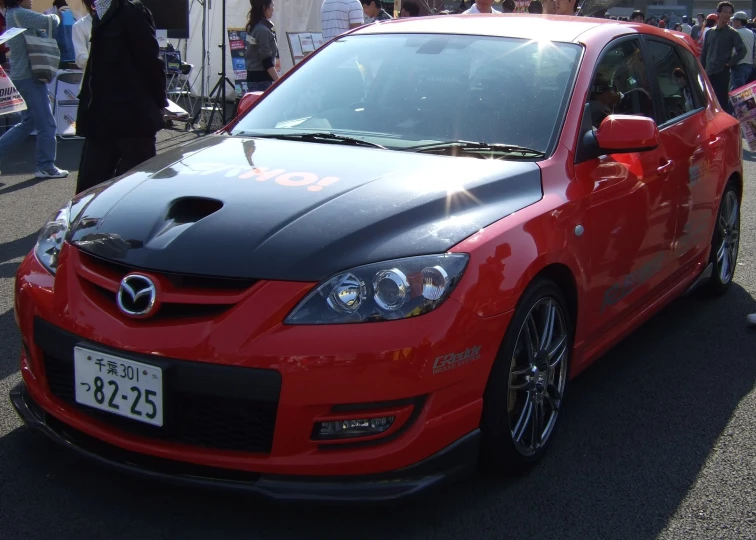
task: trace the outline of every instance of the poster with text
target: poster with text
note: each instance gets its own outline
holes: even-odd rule
[[[232,67],[234,74],[235,91],[239,99],[246,93],[247,82],[246,59],[247,45],[248,47],[246,29],[242,28],[228,28],[228,34],[229,46],[231,57]]]
[[[299,33],[287,32],[287,36],[293,64],[297,65],[306,57],[323,45],[324,41],[322,33],[304,32]]]
[[[0,66],[0,115],[15,113],[23,111],[27,109],[27,106],[24,100],[4,70]]]
[[[300,33],[299,36],[302,50],[305,55],[314,52],[315,49],[313,41],[312,34],[310,33]]]
[[[756,151],[756,82],[752,82],[730,92],[729,97],[734,109],[734,115],[740,123],[743,135],[746,140],[751,151]]]
[[[322,33],[311,33],[314,49],[316,50],[322,46],[324,41]]]

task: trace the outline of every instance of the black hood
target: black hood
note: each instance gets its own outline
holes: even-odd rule
[[[540,170],[535,163],[441,156],[329,144],[211,136],[159,156],[124,177],[77,197],[69,242],[94,255],[141,269],[210,276],[305,281],[318,281],[335,272],[361,264],[414,255],[442,253],[480,229],[542,198]]]

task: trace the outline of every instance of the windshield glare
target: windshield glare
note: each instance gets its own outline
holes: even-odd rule
[[[522,146],[549,153],[554,145],[577,70],[581,49],[578,45],[495,37],[452,35],[403,35],[350,35],[334,41],[274,90],[234,127],[232,135],[281,135],[298,133],[325,132],[352,137],[397,149],[436,142],[458,140]]]

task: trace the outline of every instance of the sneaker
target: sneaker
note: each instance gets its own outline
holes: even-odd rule
[[[69,171],[63,170],[53,166],[51,169],[45,170],[39,170],[35,173],[36,178],[64,178],[69,175]]]
[[[756,313],[752,313],[747,316],[747,322],[751,325],[752,325],[756,326]]]

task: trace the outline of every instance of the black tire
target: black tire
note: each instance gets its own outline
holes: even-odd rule
[[[709,260],[713,265],[712,277],[707,281],[705,288],[711,294],[720,295],[725,293],[729,288],[734,278],[739,250],[740,218],[740,199],[736,185],[731,180],[726,187],[721,200],[713,233],[711,251]],[[728,241],[724,243],[724,249],[728,252],[726,257],[729,267],[728,273],[723,271],[724,262],[721,257],[722,255],[723,243],[725,236]],[[728,219],[726,215],[734,202],[735,206],[735,220]],[[728,222],[726,227],[721,226],[724,221]]]
[[[520,300],[492,368],[484,394],[484,403],[481,424],[482,437],[481,452],[481,465],[490,472],[502,474],[520,474],[529,470],[546,452],[563,417],[563,405],[572,350],[573,324],[562,290],[550,279],[538,278],[528,286]],[[564,345],[563,356],[560,361],[563,379],[558,398],[557,414],[553,416],[553,422],[544,442],[534,444],[531,452],[524,449],[528,436],[525,431],[530,430],[529,438],[534,442],[536,430],[521,424],[525,417],[526,409],[532,401],[531,407],[547,406],[553,409],[553,402],[557,397],[540,369],[536,374],[511,376],[513,372],[521,372],[527,364],[535,365],[544,363],[542,355],[529,356],[527,348],[527,336],[537,333],[529,330],[536,319],[545,321],[544,315],[550,308],[546,304],[549,300],[553,302],[559,315],[555,317],[554,336],[556,340],[557,318],[559,322],[559,332],[564,334]],[[543,386],[546,380],[546,392],[551,398],[551,403],[544,396]],[[529,389],[512,389],[511,386],[520,386],[527,384]],[[515,433],[519,433],[520,440],[516,441]],[[522,407],[522,415],[518,411],[519,403]],[[530,358],[537,358],[536,362],[531,362]],[[514,423],[518,417],[520,422]]]

